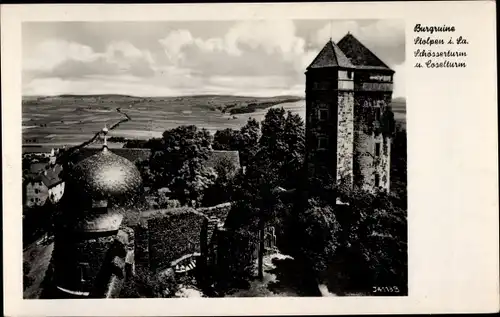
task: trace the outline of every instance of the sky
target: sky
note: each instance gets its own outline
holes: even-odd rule
[[[331,37],[335,42],[341,39],[347,32],[351,33],[390,67],[395,70],[393,97],[405,97],[405,37],[404,22],[400,20],[250,20],[246,21],[167,21],[153,22],[147,21],[125,22],[24,22],[22,28],[22,95],[94,94],[123,94],[139,96],[175,96],[201,94],[226,94],[254,96],[304,95],[305,69]]]

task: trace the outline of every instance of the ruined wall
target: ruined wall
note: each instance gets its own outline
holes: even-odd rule
[[[390,173],[391,159],[390,161],[391,153],[391,138],[384,137],[384,136],[380,134],[375,137],[375,142],[378,142],[380,145],[380,155],[374,161],[374,168],[373,183],[375,186],[375,172],[379,179],[379,187],[384,189],[388,191],[390,190]]]
[[[373,167],[373,162],[374,162],[372,154],[373,148],[373,135],[367,134],[360,130],[356,130],[354,140],[355,144],[354,155],[354,187],[365,190],[371,190],[373,185],[372,182],[372,178],[374,170]]]
[[[391,98],[390,92],[381,94],[357,92],[355,96],[354,125],[354,183],[355,187],[368,191],[372,191],[376,189],[376,183],[378,179],[378,187],[389,190],[390,178],[390,154],[391,140],[390,136],[385,134],[384,130],[382,114],[389,109]],[[379,150],[377,154],[377,142],[379,145]]]
[[[55,238],[54,252],[56,281],[55,282],[57,286],[73,291],[89,292],[93,286],[102,267],[105,262],[106,256],[115,239],[115,235],[100,237],[93,237],[83,234],[73,236],[68,234],[62,234],[58,233]]]
[[[153,272],[170,266],[170,263],[182,256],[191,253],[202,253],[206,247],[206,233],[207,217],[204,215],[192,209],[184,208],[179,209],[165,210],[159,210],[146,216],[147,218],[141,221],[143,229],[147,230],[147,237],[139,228],[135,235],[136,243],[145,246],[147,242],[138,240],[142,238],[148,238],[148,243],[147,248],[149,267]],[[139,256],[142,263],[145,259],[145,250],[139,250],[135,249],[140,252]],[[144,223],[147,223],[147,229],[144,227]]]
[[[337,144],[337,182],[346,182],[349,184],[353,184],[353,153],[354,131],[354,96],[353,92],[339,91],[338,104],[338,121]]]
[[[201,213],[207,216],[208,217],[215,217],[222,221],[223,222],[226,220],[227,216],[231,209],[232,204],[229,202],[225,203],[224,203],[214,206],[197,208],[196,210]]]

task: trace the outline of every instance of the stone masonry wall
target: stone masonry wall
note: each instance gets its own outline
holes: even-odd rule
[[[373,136],[367,134],[359,130],[355,130],[355,160],[354,165],[356,166],[355,170],[354,181],[354,186],[360,189],[371,191],[373,186],[373,182],[372,177],[374,172],[373,165],[373,159],[372,155],[373,145]]]
[[[388,191],[390,190],[390,169],[391,163],[390,159],[391,155],[391,138],[385,138],[381,135],[375,136],[375,142],[380,142],[380,154],[379,158],[375,160],[374,165],[374,173],[377,173],[379,175],[380,183],[380,187]],[[375,182],[375,177],[373,174],[373,185]]]
[[[181,209],[163,210],[157,211],[155,215],[150,215],[147,220],[147,225],[149,245],[148,247],[149,265],[150,269],[155,272],[159,269],[168,268],[171,262],[186,254],[203,252],[204,246],[206,242],[206,230],[204,230],[207,224],[207,220],[206,216],[193,210],[179,208]],[[138,237],[136,232],[136,245]]]
[[[357,94],[355,98],[354,131],[354,183],[355,187],[368,191],[372,191],[376,189],[376,175],[378,175],[379,181],[379,187],[389,191],[390,177],[390,155],[391,139],[382,135],[384,134],[374,132],[379,124],[374,119],[373,111],[377,105],[383,110],[387,107],[390,102],[390,97],[384,96]],[[376,155],[376,143],[380,143],[380,152],[378,158]]]
[[[338,102],[338,117],[337,150],[337,182],[346,182],[349,184],[353,184],[353,153],[354,131],[354,96],[353,92],[339,91]]]

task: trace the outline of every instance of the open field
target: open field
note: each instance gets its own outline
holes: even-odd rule
[[[115,110],[119,107],[133,119],[121,125],[110,136],[119,136],[132,139],[148,139],[152,137],[158,137],[167,129],[175,128],[180,125],[194,125],[205,128],[213,133],[217,130],[228,128],[240,129],[251,116],[259,121],[263,119],[269,107],[282,107],[305,118],[305,101],[299,97],[287,96],[264,98],[237,96],[211,95],[178,97],[155,97],[149,98],[115,95],[90,95],[86,96],[66,95],[52,97],[24,97],[22,106],[23,140],[23,145],[42,145],[53,147],[64,145],[77,144],[88,139],[105,125],[110,126],[124,117]],[[406,122],[406,104],[404,100],[395,99],[393,103],[393,110],[397,121],[402,123]]]
[[[179,97],[162,97],[148,98],[114,95],[81,96],[64,95],[53,97],[29,97],[23,98],[22,112],[23,130],[23,144],[46,144],[55,145],[79,143],[87,139],[106,124],[110,126],[124,117],[114,110],[119,107],[134,119],[114,130],[112,135],[130,138],[146,139],[160,135],[163,131],[180,125],[191,124],[206,128],[214,133],[217,129],[232,128],[238,128],[246,123],[249,117],[271,106],[301,100],[300,97],[287,96],[266,98],[214,95]],[[236,109],[240,112],[250,104],[254,105],[249,110],[254,112],[234,115],[229,112]]]

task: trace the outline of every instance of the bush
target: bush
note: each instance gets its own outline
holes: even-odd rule
[[[340,211],[337,207],[337,212],[342,214],[341,251],[336,256],[344,258],[345,265],[344,269],[352,282],[351,287],[366,290],[370,290],[372,286],[396,286],[403,292],[407,292],[407,214],[405,209],[400,208],[401,204],[396,197],[388,195],[382,192],[373,194],[358,192],[357,194],[346,197],[350,204],[347,210]]]
[[[146,270],[138,269],[135,275],[124,289],[121,297],[126,298],[170,298],[174,297],[179,288],[176,282],[174,274],[152,274]]]
[[[312,199],[309,203],[309,208],[303,213],[299,214],[298,224],[301,235],[301,242],[299,248],[299,255],[296,257],[308,263],[313,273],[317,276],[324,272],[327,268],[328,264],[331,262],[339,244],[337,234],[339,230],[339,224],[331,207],[327,206],[322,206]]]

